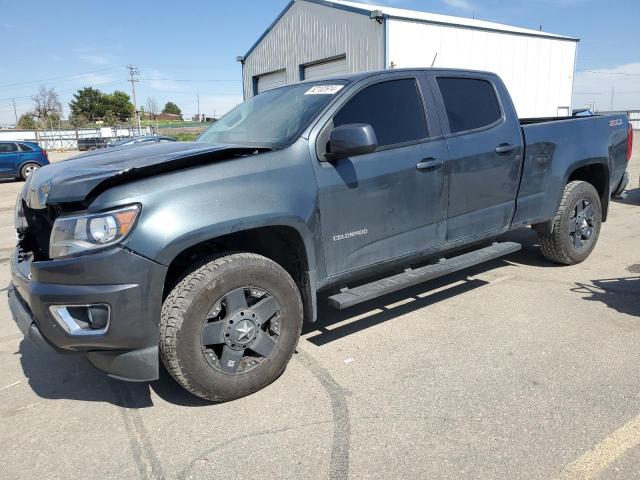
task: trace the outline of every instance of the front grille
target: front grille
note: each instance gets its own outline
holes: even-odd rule
[[[55,220],[55,213],[48,208],[42,209],[30,209],[23,201],[23,212],[26,220],[27,226],[18,230],[18,247],[21,256],[29,256],[36,261],[49,259],[49,242],[54,220]]]

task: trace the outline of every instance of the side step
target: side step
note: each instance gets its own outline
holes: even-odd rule
[[[339,293],[329,297],[330,305],[340,310],[408,287],[477,265],[517,251],[521,250],[521,244],[513,242],[496,242],[490,246],[468,253],[447,259],[440,259],[438,263],[433,264],[414,269],[407,269],[405,272],[352,288],[344,288]]]

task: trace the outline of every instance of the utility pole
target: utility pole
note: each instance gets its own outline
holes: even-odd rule
[[[615,92],[615,88],[613,85],[611,88],[610,107],[610,111],[613,111],[614,109],[614,102]]]
[[[199,122],[200,120],[200,109],[199,96],[199,92],[197,95],[197,118]]]
[[[15,98],[13,98],[12,101],[13,101],[13,105],[15,120],[16,126],[18,123],[18,119],[16,107],[15,100]]]
[[[131,83],[134,108],[138,129],[138,135],[141,136],[141,126],[137,103],[136,101],[135,84],[140,80],[134,77],[138,75],[139,71],[137,67],[133,65],[128,65],[124,67],[129,70],[130,78],[128,81]]]

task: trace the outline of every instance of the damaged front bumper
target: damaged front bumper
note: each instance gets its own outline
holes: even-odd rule
[[[61,353],[79,353],[84,355],[94,366],[113,377],[134,381],[145,381],[157,379],[159,370],[158,350],[160,310],[166,268],[129,250],[119,247],[93,254],[52,261],[35,262],[21,259],[16,250],[11,258],[12,284],[8,291],[9,305],[15,321],[24,335],[43,347],[49,347]],[[60,319],[59,311],[80,312],[94,305],[108,311],[108,319],[103,319],[99,329],[92,330],[89,318],[74,314],[65,320],[78,324],[76,330]]]

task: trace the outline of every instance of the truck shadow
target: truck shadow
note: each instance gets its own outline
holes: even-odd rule
[[[302,333],[306,340],[320,347],[331,342],[436,303],[468,292],[488,284],[488,282],[473,277],[501,266],[512,265],[519,265],[553,267],[558,266],[544,259],[539,252],[536,233],[529,229],[522,229],[500,237],[500,241],[514,241],[522,244],[522,250],[501,258],[452,274],[387,295],[344,310],[335,310],[328,305],[327,294],[320,294],[318,300],[318,321],[313,324],[304,324]]]
[[[80,355],[62,355],[53,351],[40,348],[28,339],[22,339],[18,352],[23,371],[33,391],[43,399],[66,399],[109,403],[125,408],[147,408],[153,406],[152,392],[165,401],[180,406],[208,406],[213,404],[190,394],[180,387],[161,366],[159,381],[132,383],[112,379],[98,371]],[[488,284],[489,282],[472,277],[504,265],[552,265],[541,258],[536,246],[536,237],[534,232],[526,230],[510,234],[506,239],[523,243],[523,250],[499,259],[364,303],[342,311],[329,308],[326,294],[319,297],[319,314],[317,323],[304,325],[303,332],[306,340],[316,345],[323,345],[411,312],[470,291]]]
[[[620,199],[614,199],[611,201],[618,203],[640,206],[640,188],[625,191],[625,197]]]
[[[126,382],[110,378],[98,371],[85,359],[79,355],[63,355],[48,349],[44,349],[34,343],[29,339],[23,339],[20,344],[18,353],[23,371],[31,388],[39,397],[47,399],[63,399],[109,403],[125,408],[145,408],[153,406],[151,391],[167,402],[182,406],[204,406],[213,404],[192,395],[180,387],[162,367],[159,380],[139,383]]]
[[[588,295],[583,300],[601,302],[620,313],[640,317],[640,303],[637,301],[640,296],[640,276],[593,280],[590,284],[584,283],[576,283],[576,287],[571,290],[574,292]],[[639,273],[640,265],[633,265],[628,269],[635,273]]]

